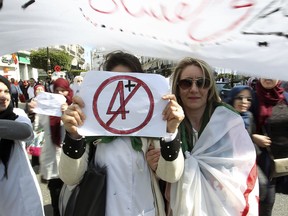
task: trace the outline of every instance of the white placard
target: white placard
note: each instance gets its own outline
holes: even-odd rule
[[[83,126],[77,129],[80,135],[87,136],[101,135],[110,136],[135,136],[162,137],[166,134],[166,122],[162,118],[162,113],[168,102],[160,98],[164,95],[169,93],[169,85],[167,81],[163,76],[155,74],[133,73],[124,73],[100,71],[91,71],[86,74],[80,90],[79,95],[84,101],[85,107],[83,110],[86,116],[86,119]]]
[[[38,94],[34,99],[36,101],[37,105],[33,110],[34,113],[36,113],[51,116],[56,116],[61,117],[62,114],[61,107],[65,102],[66,104],[66,99],[63,95],[59,94],[44,92],[42,92]]]

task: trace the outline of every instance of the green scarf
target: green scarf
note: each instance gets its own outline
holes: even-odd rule
[[[117,138],[119,138],[116,136],[92,136],[88,137],[85,137],[85,141],[86,143],[90,143],[96,141],[96,140],[102,143],[104,143],[106,144],[111,142]],[[140,137],[130,137],[131,143],[132,146],[134,150],[138,151],[142,151],[142,142]]]
[[[193,148],[194,144],[193,143],[193,139],[189,139],[188,132],[185,126],[185,122],[183,121],[180,125],[180,133],[182,144],[182,151],[183,153],[187,151],[191,152]],[[211,106],[206,106],[205,110],[202,117],[202,122],[200,130],[198,133],[198,138],[200,137],[204,129],[208,123],[211,117],[209,114],[209,107]],[[221,103],[216,102],[211,105],[212,107],[212,111],[211,116],[217,107],[220,106],[224,106],[228,108],[228,109],[232,109],[231,108],[230,106],[220,102]],[[192,127],[193,128],[191,124],[190,123],[191,127],[191,130],[193,130]]]

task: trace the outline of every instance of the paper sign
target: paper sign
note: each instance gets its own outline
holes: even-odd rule
[[[83,126],[78,129],[78,133],[84,136],[104,135],[107,136],[135,136],[162,137],[166,134],[166,122],[162,118],[162,113],[168,102],[160,98],[169,92],[169,85],[167,81],[163,76],[155,74],[131,73],[124,73],[100,71],[91,71],[86,74],[80,90],[79,96],[84,100],[85,106],[83,110],[86,116],[86,119]]]
[[[61,117],[62,114],[61,107],[65,102],[66,104],[66,99],[63,95],[59,94],[45,92],[41,92],[36,96],[34,100],[37,102],[37,106],[33,109],[33,112],[36,113],[51,116],[56,116]]]

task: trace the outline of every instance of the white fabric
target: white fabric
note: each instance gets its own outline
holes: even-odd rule
[[[209,0],[211,1],[197,0],[192,1],[184,0],[129,0],[124,1],[92,0],[42,0],[37,1],[25,9],[20,8],[27,0],[4,0],[2,9],[0,11],[0,55],[13,53],[19,50],[24,50],[52,45],[71,44],[78,44],[106,51],[123,49],[139,55],[167,59],[178,60],[185,56],[194,56],[204,59],[216,67],[230,68],[235,71],[256,76],[265,76],[279,79],[288,80],[287,67],[288,45],[286,36],[288,31],[287,6],[287,0],[265,0],[251,1],[245,0],[231,1]]]
[[[258,206],[259,192],[255,161],[256,161],[256,153],[252,142],[244,126],[242,118],[238,115],[225,107],[221,106],[216,109],[209,122],[196,143],[191,154],[185,152],[188,157],[185,161],[184,173],[179,181],[171,185],[171,204],[173,215],[180,216],[232,216],[245,215],[258,216]],[[244,211],[245,207],[249,207],[247,212]],[[252,192],[247,191],[250,187]]]
[[[8,166],[8,179],[3,177],[4,173],[4,167],[1,162],[0,164],[0,216],[43,216],[44,214],[43,204],[41,192],[36,176],[31,166],[27,155],[25,149],[25,143],[22,141],[16,140],[13,150],[12,150]],[[15,121],[19,122],[23,122],[27,124],[27,127],[32,127],[30,121],[24,111],[20,109],[14,109],[14,111],[19,117]],[[25,141],[29,140],[30,138],[26,140]]]
[[[39,119],[40,123],[44,130],[44,142],[41,150],[40,161],[40,173],[44,179],[48,180],[54,178],[59,178],[59,164],[61,152],[61,148],[53,144],[51,137],[50,124],[50,120],[49,116],[39,114]],[[64,134],[65,132],[63,127],[61,127],[61,135],[62,141],[64,138]]]
[[[106,216],[136,216],[140,215],[151,216],[155,216],[154,200],[151,185],[151,179],[148,166],[144,156],[143,152],[138,152],[133,149],[129,137],[118,137],[117,139],[107,144],[98,144],[95,159],[97,164],[107,167],[107,198]]]
[[[180,179],[183,172],[184,166],[184,158],[181,149],[178,156],[174,161],[165,161],[161,155],[160,157],[156,171],[157,175],[149,169],[151,178],[151,182],[145,182],[145,188],[149,187],[148,184],[152,185],[151,187],[153,195],[154,195],[153,200],[155,211],[150,211],[149,213],[156,216],[165,216],[164,207],[164,203],[162,195],[159,188],[158,179],[160,178],[168,182],[175,182]],[[127,163],[128,163],[128,167],[132,167],[136,166],[134,158],[136,153],[139,160],[140,164],[145,165],[143,175],[147,174],[146,169],[146,162],[144,162],[142,156],[138,157],[138,156],[146,153],[150,145],[155,146],[156,148],[160,147],[159,139],[153,139],[141,138],[142,144],[142,154],[135,152],[131,153],[131,147],[127,146],[122,147],[127,144],[123,143],[124,136],[120,140],[122,144],[118,147],[116,140],[112,144],[116,147],[116,151],[113,147],[105,146],[102,147],[101,154],[109,155],[109,158],[115,156],[115,162],[108,160],[111,165],[119,167],[114,169],[120,171],[126,170],[124,171],[127,172],[132,170],[130,169],[126,171]],[[69,157],[62,151],[60,163],[60,176],[64,183],[72,186],[78,184],[82,178],[84,173],[87,168],[88,155],[89,151],[89,147],[87,147],[85,152],[80,159],[73,159]],[[133,191],[133,197],[137,197],[137,199],[145,199],[142,194],[137,193],[140,191],[128,188],[130,192]],[[127,184],[128,180],[127,181],[116,183],[122,188],[122,184]],[[144,203],[144,205],[149,204],[151,202],[147,199]],[[103,153],[104,149],[109,148],[110,151]],[[131,175],[139,175],[139,170]],[[119,159],[124,160],[122,166],[122,163],[118,163]],[[101,164],[107,163],[103,158]],[[111,145],[112,143],[103,144],[101,145]],[[149,177],[145,175],[145,179],[149,179]],[[129,199],[128,194],[125,198]],[[122,149],[128,149],[127,152]],[[121,174],[122,181],[124,177]],[[111,182],[115,181],[117,182],[117,180],[111,180]],[[127,177],[131,177],[130,173]],[[125,207],[128,204],[124,203]],[[124,139],[130,143],[126,138]],[[130,157],[134,155],[133,159]],[[127,162],[130,161],[131,165]],[[127,158],[125,161],[125,155]],[[134,183],[136,185],[140,184]],[[112,196],[110,194],[109,198]],[[118,176],[115,177],[118,179]],[[131,200],[128,202],[132,202]]]
[[[37,105],[33,110],[34,113],[51,116],[56,116],[61,117],[62,115],[61,106],[66,103],[66,99],[64,95],[46,92],[41,92],[33,99],[36,101]]]

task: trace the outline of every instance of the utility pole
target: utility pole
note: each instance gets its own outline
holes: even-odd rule
[[[50,78],[51,76],[51,72],[52,74],[51,67],[50,56],[49,52],[49,48],[47,46],[47,73]]]

